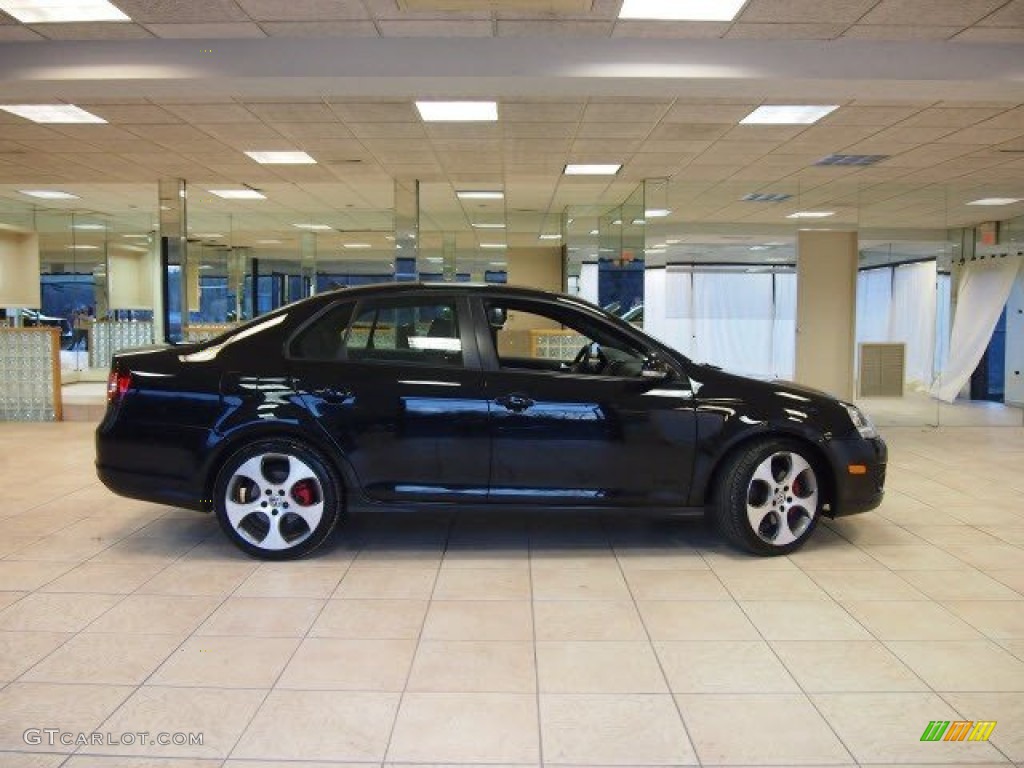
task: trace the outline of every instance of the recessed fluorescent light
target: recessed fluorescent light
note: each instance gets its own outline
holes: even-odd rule
[[[261,192],[251,189],[210,189],[210,193],[225,199],[244,199],[261,200],[267,198]]]
[[[498,120],[497,106],[496,102],[490,101],[417,101],[416,106],[423,121],[428,122],[492,122]]]
[[[51,200],[76,199],[80,196],[57,190],[19,190],[20,193],[35,198]]]
[[[2,105],[0,109],[37,123],[65,124],[76,123],[85,123],[102,124],[108,122],[102,118],[73,105],[62,104],[48,105],[37,104],[39,105]]]
[[[245,154],[255,161],[262,164],[316,164],[316,160],[305,152],[299,151],[246,151]]]
[[[681,243],[681,240],[677,239],[666,239],[665,243],[668,245],[677,245]]]
[[[456,192],[458,199],[477,200],[499,200],[504,199],[504,193],[501,191],[485,190],[461,190]]]
[[[479,245],[483,249],[506,249],[508,245],[500,243],[483,243]]]
[[[760,106],[741,120],[741,124],[813,124],[840,107],[837,105],[815,106],[811,105],[768,105]]]
[[[198,238],[211,239],[223,238],[225,235],[218,233],[196,233],[191,236]]]
[[[621,164],[579,164],[571,163],[566,165],[564,172],[565,175],[616,175],[622,167]]]
[[[589,234],[592,236],[600,235],[599,234],[599,230],[595,229],[593,230],[591,230]]]
[[[835,211],[802,211],[793,213],[787,216],[787,218],[794,219],[805,219],[826,218],[834,215]]]
[[[82,244],[75,244],[66,246],[68,250],[99,250],[98,246],[94,245]]]
[[[646,209],[645,212],[645,218],[658,218],[667,217],[673,212],[669,209]]]
[[[323,224],[314,224],[296,223],[292,226],[301,229],[315,231],[321,231],[332,230],[331,226]]]
[[[25,24],[105,21],[126,22],[132,20],[125,14],[106,0],[76,0],[72,2],[53,0],[0,0],[0,9]]]
[[[367,249],[371,248],[371,244],[367,243],[344,243],[342,247],[349,249]]]
[[[632,220],[632,224],[634,225],[641,226],[646,224],[646,223],[645,219],[638,218]]]
[[[501,223],[481,223],[473,223],[471,226],[476,229],[505,229],[507,224]]]
[[[704,21],[732,21],[747,0],[674,0],[670,2],[666,0],[624,0],[619,15],[620,19]]]
[[[507,266],[507,263],[503,261],[493,261],[489,262],[490,267],[491,266],[503,267]]]
[[[269,245],[270,244],[281,244],[282,241],[274,239],[265,239],[263,240],[257,240],[256,243],[259,244]]]
[[[649,249],[645,249],[645,253],[651,255],[656,255],[663,254],[667,251],[662,248],[653,248]]]
[[[148,239],[150,236],[147,234],[122,234],[122,237],[126,238],[137,239]]]
[[[78,230],[99,231],[105,230],[105,225],[97,223],[81,223],[79,224],[74,224],[73,228]]]
[[[560,240],[563,236],[560,234],[541,234],[539,237],[540,240]]]
[[[1010,205],[1019,202],[1024,198],[999,198],[983,198],[966,203],[966,205],[979,206],[997,206]]]

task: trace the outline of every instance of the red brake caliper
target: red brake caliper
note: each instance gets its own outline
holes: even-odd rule
[[[317,500],[316,486],[312,480],[307,479],[300,481],[293,486],[291,494],[295,501],[302,506],[312,506]]]

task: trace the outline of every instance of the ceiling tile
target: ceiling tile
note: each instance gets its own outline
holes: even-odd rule
[[[846,28],[846,24],[780,23],[735,23],[725,37],[732,39],[798,39],[802,40],[819,39],[834,39],[841,35]]]
[[[669,109],[662,121],[668,123],[689,123],[736,124],[756,107],[756,103],[738,105],[677,103]]]
[[[419,120],[418,114],[410,101],[377,102],[373,101],[358,102],[338,101],[330,100],[332,108],[339,117],[347,123],[415,122]]]
[[[568,101],[568,103],[562,102],[514,102],[500,101],[499,106],[499,117],[506,126],[506,130],[510,129],[509,123],[573,123],[579,121],[582,116],[584,108],[583,102]]]
[[[315,123],[316,122],[333,123],[338,121],[334,112],[326,104],[312,103],[251,103],[247,102],[243,105],[251,112],[264,121],[270,122],[283,121]]]
[[[311,123],[274,121],[270,126],[282,135],[293,138],[306,140],[325,139],[345,139],[353,135],[349,128],[338,122],[315,122]]]
[[[990,27],[973,27],[965,30],[952,39],[955,41],[969,43],[1017,43],[1024,42],[1024,27],[1008,27],[1004,28]]]
[[[718,139],[733,127],[727,124],[709,124],[662,123],[651,132],[650,139],[654,141],[704,141]]]
[[[465,19],[491,19],[491,10],[483,10],[470,12],[422,11],[407,11],[401,8],[395,0],[364,0],[364,4],[369,12],[377,19],[446,19],[450,20]]]
[[[271,37],[322,38],[369,37],[379,37],[377,30],[373,22],[369,21],[280,22],[261,22],[261,27]]]
[[[245,123],[226,123],[200,124],[195,127],[206,134],[220,140],[233,142],[257,140],[268,140],[280,142],[283,136],[271,127],[259,122],[247,122]]]
[[[184,23],[246,21],[246,15],[233,0],[116,0],[116,5],[134,21],[141,24],[180,22]]]
[[[497,25],[498,37],[556,37],[593,38],[610,37],[612,26],[611,21],[567,20],[498,20]]]
[[[36,25],[30,25],[30,29],[42,36],[52,40],[115,40],[149,38],[154,36],[147,30],[138,24],[122,23],[83,22]]]
[[[668,102],[651,104],[619,102],[611,103],[591,103],[586,106],[583,118],[585,122],[601,123],[620,122],[653,124],[660,119],[670,106]]]
[[[205,22],[201,23],[151,23],[144,25],[153,35],[165,39],[220,39],[261,38],[266,36],[257,24],[250,22]]]
[[[244,107],[237,104],[224,102],[216,104],[168,104],[166,109],[181,118],[191,123],[235,123],[254,122],[258,119]]]
[[[427,135],[423,124],[419,122],[413,123],[353,123],[347,124],[354,136],[370,141],[378,139],[393,139],[397,138],[426,140]]]
[[[721,37],[729,30],[730,22],[690,22],[623,20],[615,23],[611,37],[643,38],[652,39],[658,38],[677,39],[712,39]]]
[[[579,127],[576,138],[613,138],[645,138],[654,126],[650,123],[638,122],[634,123],[626,122],[600,123],[592,122],[584,122]]]
[[[903,41],[924,40],[947,40],[962,30],[961,26],[892,25],[868,25],[858,24],[846,30],[842,37],[853,39]]]
[[[967,26],[975,23],[1003,4],[1006,0],[947,0],[940,2],[933,0],[882,0],[859,21],[864,24],[874,24],[917,25],[925,18],[930,25],[943,26]]]
[[[236,0],[245,12],[255,21],[339,21],[368,19],[369,16],[361,0]]]
[[[758,22],[787,23],[826,23],[855,22],[869,9],[875,4],[878,0],[750,0],[738,18],[739,23]]]
[[[865,106],[853,105],[843,107],[827,116],[820,125],[829,125],[887,126],[907,118],[921,111],[922,106]]]
[[[112,124],[173,124],[182,122],[181,118],[160,107],[151,105],[100,105],[89,109]],[[127,130],[131,130],[129,126],[125,126]]]
[[[1024,0],[1013,0],[978,22],[980,26],[1000,26],[1024,28]]]
[[[23,25],[12,24],[0,25],[0,42],[41,41],[47,39]]]
[[[461,20],[379,20],[377,24],[382,37],[492,37],[494,30],[493,23],[489,20]]]

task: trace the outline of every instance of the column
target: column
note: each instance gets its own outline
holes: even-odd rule
[[[418,276],[419,230],[420,222],[419,180],[396,180],[394,184],[394,219],[395,235],[394,272],[396,281],[415,281]]]
[[[164,339],[169,342],[183,340],[183,331],[186,324],[188,307],[186,266],[187,234],[186,185],[184,179],[161,179],[158,184],[161,268],[162,306],[159,310],[163,319]],[[170,277],[172,267],[177,267],[179,279],[173,287]]]
[[[858,238],[856,232],[805,230],[798,233],[797,296],[796,381],[846,399],[853,398],[855,343],[856,288],[858,259]]]

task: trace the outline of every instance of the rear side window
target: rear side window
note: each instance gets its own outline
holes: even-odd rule
[[[450,299],[428,299],[418,300],[400,299],[362,302],[359,306],[358,314],[352,323],[345,342],[345,355],[349,360],[368,362],[389,362],[454,366],[463,366],[463,356],[458,313],[455,301]]]
[[[291,357],[299,359],[324,360],[332,360],[341,359],[345,334],[354,310],[354,302],[348,301],[336,305],[318,317],[308,326],[299,333],[293,341],[289,350]]]

